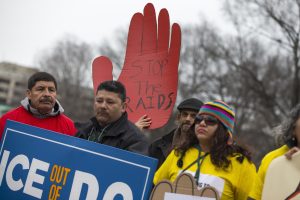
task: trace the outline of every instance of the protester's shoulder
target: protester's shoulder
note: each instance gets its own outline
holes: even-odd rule
[[[64,120],[69,123],[74,123],[73,120],[66,115],[65,114],[61,114],[57,116],[62,120]]]
[[[19,107],[12,109],[3,115],[3,116],[7,116],[14,115],[17,113],[20,113],[26,111],[23,107],[19,106]]]
[[[130,121],[128,119],[127,124],[127,128],[129,132],[136,135],[140,135],[144,136],[144,135],[140,129],[134,124]]]
[[[150,146],[152,148],[154,148],[158,146],[162,143],[163,140],[162,137],[161,137],[157,139],[152,142]]]
[[[232,156],[229,156],[228,159],[230,160],[230,164],[229,168],[231,172],[231,173],[239,175],[246,173],[249,173],[249,175],[254,176],[256,173],[256,165],[250,160],[245,156],[240,153],[237,153]]]
[[[231,160],[231,162],[233,165],[240,166],[248,166],[255,167],[255,165],[252,160],[248,159],[246,156],[241,153],[234,153],[233,155],[228,157],[229,160]]]
[[[155,140],[154,141],[151,145],[154,146],[161,145],[159,144],[166,143],[172,143],[173,138],[174,134],[174,133],[176,129],[173,130],[165,135],[164,135],[160,137]]]
[[[164,137],[160,137],[158,138],[151,143],[151,147],[153,148],[161,145],[164,143],[165,143],[165,138]]]
[[[91,120],[84,122],[75,122],[74,125],[77,131],[75,135],[77,137],[83,138],[87,139],[88,135],[88,133],[92,130],[93,126],[93,124]]]
[[[263,161],[270,161],[276,158],[285,154],[289,149],[287,145],[284,145],[270,152],[264,156]]]
[[[84,130],[92,128],[93,124],[91,120],[89,120],[85,122],[76,122],[74,123],[77,130],[80,131],[84,131]]]
[[[285,145],[281,146],[281,147],[274,150],[270,152],[264,156],[261,162],[260,168],[262,169],[264,169],[262,168],[267,169],[272,160],[273,160],[278,157],[284,155],[288,150],[289,149],[287,145]]]
[[[123,131],[125,131],[123,135],[123,137],[129,139],[127,140],[136,141],[148,141],[146,137],[139,128],[135,126],[132,122],[128,121],[127,125],[126,126],[127,128]]]
[[[13,119],[20,114],[24,112],[24,111],[27,112],[23,107],[19,106],[19,107],[13,109],[9,111],[3,115],[2,115],[1,119]]]

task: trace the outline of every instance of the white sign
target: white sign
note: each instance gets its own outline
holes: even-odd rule
[[[214,198],[205,197],[195,196],[183,194],[170,193],[166,192],[164,198],[164,200],[217,200]]]

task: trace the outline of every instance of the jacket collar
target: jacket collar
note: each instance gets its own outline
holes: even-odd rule
[[[172,142],[174,135],[177,130],[177,128],[174,129],[167,134],[163,136],[162,137],[163,140],[170,141]]]
[[[43,115],[44,114],[39,113],[37,109],[33,108],[30,104],[30,101],[27,96],[26,99],[25,97],[21,102],[21,104],[25,109],[36,117],[41,118],[45,118],[53,116],[56,116],[64,112],[64,110],[62,106],[60,104],[58,100],[56,100],[55,104],[51,112],[51,113]]]
[[[125,126],[124,126],[128,120],[128,116],[126,111],[118,120],[109,124],[104,127],[101,127],[98,122],[96,118],[96,117],[91,118],[93,125],[97,130],[103,130],[104,128],[106,129],[105,136],[116,136],[126,131]]]

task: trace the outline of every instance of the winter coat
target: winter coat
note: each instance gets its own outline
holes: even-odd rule
[[[149,156],[150,156],[159,160],[158,161],[157,169],[160,167],[167,157],[172,150],[172,143],[175,132],[178,129],[175,129],[170,132],[162,137],[158,139],[151,144],[149,148]]]
[[[63,109],[57,100],[52,112],[50,114],[44,115],[39,114],[35,109],[31,107],[29,103],[28,98],[25,98],[21,103],[22,106],[20,106],[10,111],[3,115],[0,119],[0,141],[5,127],[6,120],[11,120],[30,125],[49,130],[57,132],[68,135],[73,136],[77,131],[72,120],[63,114]]]
[[[75,136],[77,137],[89,140],[118,148],[145,155],[148,155],[148,142],[146,138],[135,125],[128,120],[127,113],[124,113],[118,120],[109,125],[105,127],[101,127],[97,121],[95,117],[91,118],[88,122],[84,123],[74,123],[78,131]]]

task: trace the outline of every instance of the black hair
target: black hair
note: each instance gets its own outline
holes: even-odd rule
[[[117,93],[122,101],[123,102],[125,102],[126,98],[126,91],[125,87],[121,82],[117,81],[107,81],[100,83],[97,89],[97,92],[101,90],[105,90],[111,92]]]
[[[27,86],[30,91],[34,86],[35,86],[36,82],[41,81],[53,82],[57,91],[58,87],[57,89],[57,83],[54,77],[50,74],[46,72],[38,72],[34,74],[28,79],[28,83]]]

